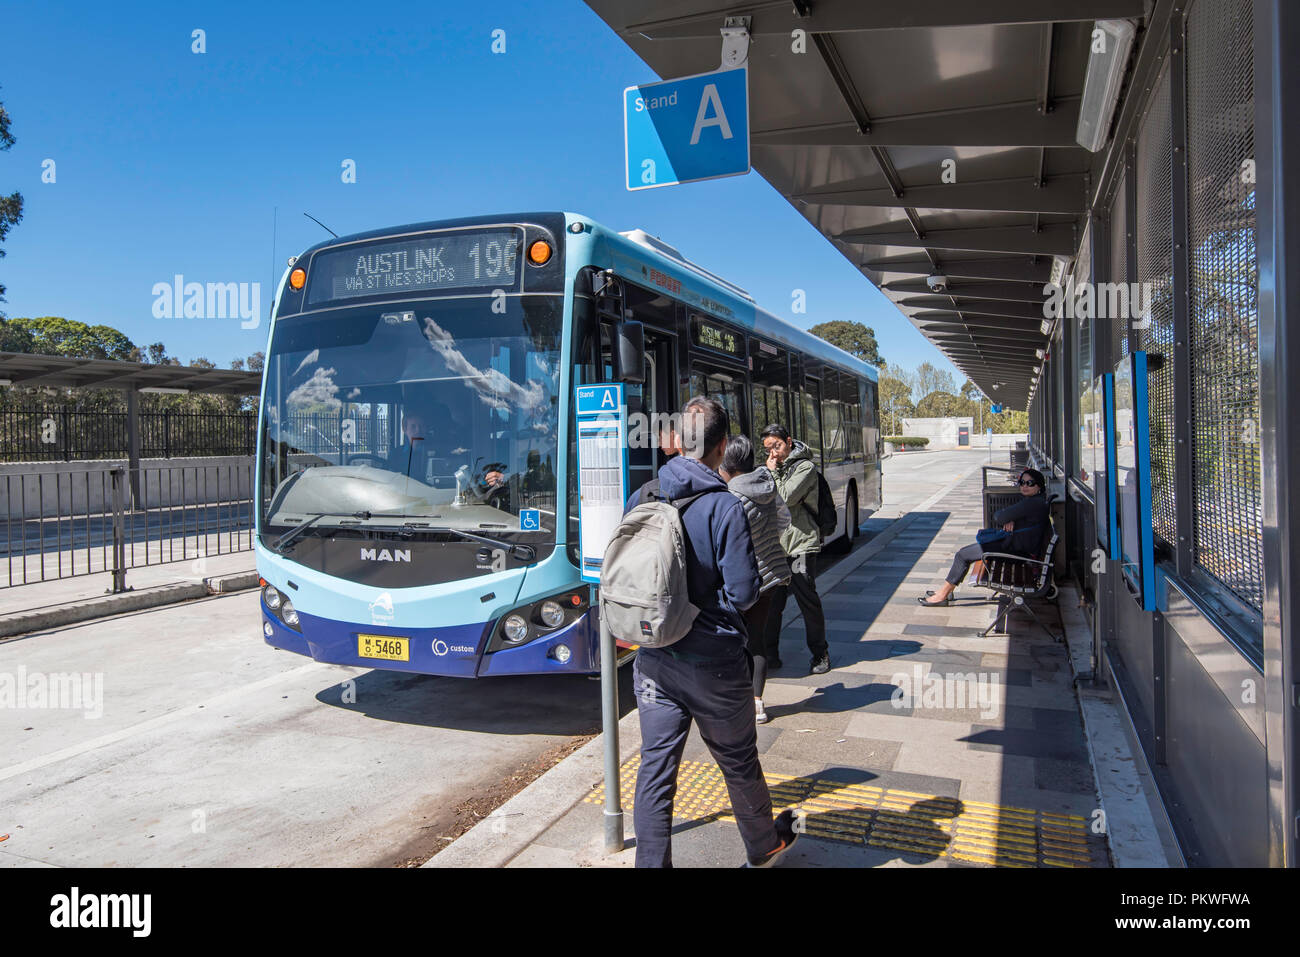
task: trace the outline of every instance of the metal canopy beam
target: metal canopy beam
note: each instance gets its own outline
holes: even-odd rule
[[[926,330],[925,334],[928,340],[936,344],[941,343],[973,342],[993,345],[1013,353],[1021,352],[1036,356],[1035,349],[1043,346],[1035,346],[1032,340],[1027,341],[1023,337],[1018,339],[1012,334],[992,334],[974,330],[967,331],[943,329],[941,330]]]
[[[755,130],[751,133],[751,145],[773,147],[841,146],[1042,147],[1065,148],[1083,151],[1075,140],[1079,97],[1067,97],[1056,101],[1061,107],[1044,116],[1033,101],[872,119],[868,127],[861,127],[855,122],[822,124],[779,129]]]
[[[941,27],[1083,21],[1110,18],[1139,18],[1145,15],[1144,0],[1012,0],[912,0],[897,4],[866,4],[856,0],[818,0],[807,15],[801,17],[788,0],[770,0],[675,17],[644,20],[623,26],[619,32],[625,36],[640,35],[652,40],[719,38],[719,29],[727,16],[751,16],[750,36],[788,36],[797,28],[810,33],[833,33]]]
[[[937,271],[950,278],[990,279],[1041,285],[1049,282],[1052,262],[1011,259],[951,260],[940,259],[936,262],[917,259],[914,255],[903,257],[888,257],[865,262],[860,268],[881,272],[895,272],[908,274],[927,275]]]
[[[941,309],[952,309],[964,315],[990,316],[1005,318],[1020,318],[1040,321],[1045,318],[1042,304],[993,301],[935,295],[911,297],[896,301],[896,305],[904,308]]]
[[[1045,298],[1041,291],[1026,283],[994,282],[957,282],[949,281],[942,295],[947,298],[1012,302],[1042,303]],[[935,295],[924,280],[898,280],[884,284],[879,288],[888,293]]]
[[[9,379],[15,387],[60,387],[136,389],[154,387],[185,388],[195,393],[254,395],[260,391],[261,373],[232,370],[204,369],[184,366],[162,365],[103,359],[86,359],[22,353],[0,353],[0,378]]]
[[[1053,224],[1042,226],[1037,232],[1030,226],[1012,227],[944,228],[924,231],[921,237],[891,229],[892,224],[884,229],[877,227],[846,231],[831,237],[838,241],[866,245],[911,247],[942,250],[975,251],[1072,256],[1076,245],[1073,226],[1069,224]]]
[[[1021,335],[1033,334],[1038,338],[1046,338],[1037,322],[1018,322],[1013,319],[996,319],[992,317],[971,322],[964,319],[955,312],[919,312],[909,318],[921,329],[943,329],[945,333],[963,329],[979,329],[985,332],[1006,332]]]
[[[891,189],[875,187],[844,187],[792,194],[790,198],[806,204],[889,208],[903,206],[925,208],[1077,214],[1086,204],[1085,179],[1083,175],[1051,177],[1042,187],[1036,186],[1033,177],[911,187],[904,188],[900,196]]]

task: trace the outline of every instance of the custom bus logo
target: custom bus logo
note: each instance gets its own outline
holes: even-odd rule
[[[404,562],[409,563],[411,559],[411,553],[409,549],[395,549],[391,551],[385,549],[361,548],[360,553],[361,560],[366,561],[395,562]]]
[[[391,622],[394,617],[394,607],[391,595],[387,591],[379,594],[375,600],[369,604],[372,624],[385,624]]]

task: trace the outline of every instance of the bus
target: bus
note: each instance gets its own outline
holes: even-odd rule
[[[760,308],[744,290],[696,265],[645,231],[612,232],[583,215],[555,212],[467,218],[416,224],[330,239],[291,259],[277,290],[260,400],[257,457],[256,550],[264,639],[273,646],[336,664],[460,677],[599,672],[599,631],[591,586],[581,579],[574,387],[587,383],[622,381],[628,414],[670,415],[695,394],[709,394],[728,408],[734,433],[746,432],[761,450],[760,431],[778,422],[809,446],[831,488],[839,519],[834,539],[856,537],[862,517],[880,507],[881,485],[876,369]],[[628,448],[629,488],[652,479],[664,457],[658,447]]]

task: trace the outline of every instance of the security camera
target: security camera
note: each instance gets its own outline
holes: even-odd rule
[[[932,292],[941,293],[945,291],[947,287],[947,278],[942,274],[937,272],[928,276],[926,281],[929,287]]]

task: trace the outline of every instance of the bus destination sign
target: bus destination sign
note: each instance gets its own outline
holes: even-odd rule
[[[718,351],[734,357],[742,357],[743,343],[740,335],[736,332],[714,324],[708,323],[697,317],[693,325],[694,339],[697,345]]]
[[[319,252],[312,261],[308,304],[382,294],[403,295],[447,291],[517,289],[522,231],[513,227],[434,234],[410,239],[364,244]]]

